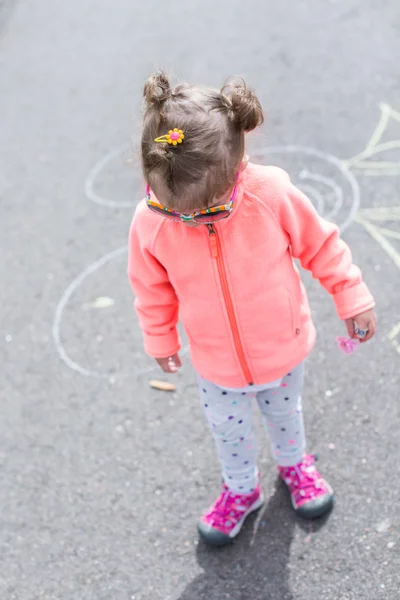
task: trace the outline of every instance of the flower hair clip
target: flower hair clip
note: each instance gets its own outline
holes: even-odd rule
[[[168,144],[176,146],[176,145],[181,144],[185,137],[182,130],[181,130],[177,128],[172,129],[174,130],[169,130],[169,132],[168,133],[158,137],[153,140],[158,143],[168,143]]]

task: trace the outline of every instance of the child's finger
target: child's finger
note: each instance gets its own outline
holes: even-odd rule
[[[348,334],[350,338],[353,338],[354,336],[355,331],[354,328],[354,320],[352,319],[346,319],[345,322]]]
[[[157,359],[157,362],[162,371],[166,373],[170,373],[171,372],[169,363],[169,359],[165,358],[166,359]]]
[[[170,357],[169,356],[167,365],[168,367],[168,372],[175,373],[178,369],[179,365],[177,364],[176,357]]]
[[[363,338],[359,340],[363,343],[364,343],[371,339],[375,334],[376,330],[376,325],[375,321],[369,321],[367,325],[368,330],[366,336]]]
[[[177,354],[166,358],[160,358],[156,360],[160,368],[166,373],[176,373],[182,365],[181,360]]]

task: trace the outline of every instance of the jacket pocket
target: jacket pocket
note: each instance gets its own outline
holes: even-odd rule
[[[267,300],[267,317],[266,322],[267,332],[277,340],[277,342],[285,340],[291,340],[294,336],[298,335],[298,331],[300,326],[300,312],[299,299],[295,289],[290,290],[283,286],[280,286],[273,295],[269,296]]]
[[[298,337],[300,332],[300,307],[295,286],[289,291],[286,287],[281,285],[270,291],[260,293],[257,298],[253,298],[249,306],[240,316],[239,324],[245,343],[246,349],[252,358],[262,358],[269,354],[282,351],[282,347],[293,342],[294,338]]]
[[[291,325],[292,335],[300,335],[301,313],[301,289],[297,287],[291,292],[285,288],[290,309],[291,313]]]

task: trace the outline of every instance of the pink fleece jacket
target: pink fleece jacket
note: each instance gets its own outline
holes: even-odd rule
[[[169,357],[180,350],[177,322],[180,317],[189,339],[193,365],[201,376],[219,385],[230,387],[242,387],[249,384],[263,384],[282,377],[310,353],[316,337],[306,293],[293,259],[298,259],[333,297],[339,317],[344,320],[374,307],[374,302],[357,266],[353,265],[349,248],[340,238],[337,226],[322,219],[306,196],[291,183],[287,173],[276,167],[266,167],[249,164],[240,177],[235,206],[231,216],[211,227],[188,228],[183,224],[168,221],[150,211],[144,201],[138,205],[130,230],[128,274],[136,297],[135,305],[144,336],[145,350],[154,358]]]

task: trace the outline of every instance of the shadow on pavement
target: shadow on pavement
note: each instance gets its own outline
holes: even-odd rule
[[[289,585],[289,572],[288,567],[290,548],[297,520],[288,501],[287,493],[283,486],[277,485],[274,494],[263,509],[257,515],[249,517],[238,539],[230,546],[221,549],[208,547],[200,541],[197,550],[197,561],[204,572],[191,582],[182,593],[178,600],[247,600],[252,597],[262,600],[294,600]]]

